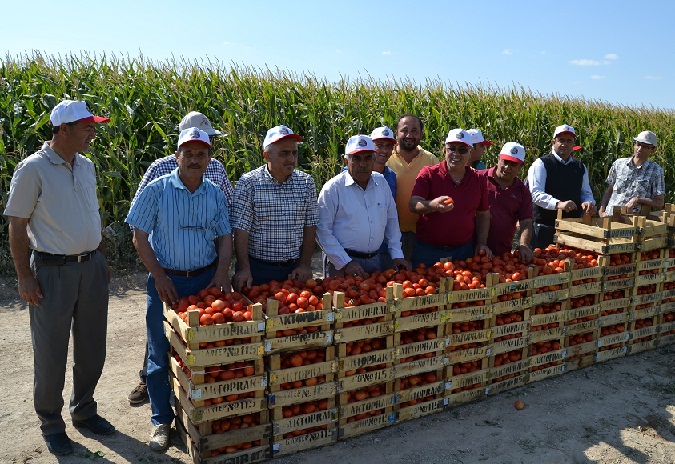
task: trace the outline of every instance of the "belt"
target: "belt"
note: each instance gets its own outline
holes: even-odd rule
[[[249,260],[251,260],[271,266],[284,267],[295,265],[297,263],[298,259],[292,259],[285,261],[269,261],[254,257],[250,255],[249,256]]]
[[[218,260],[214,260],[212,263],[204,267],[188,271],[175,270],[163,268],[163,269],[166,274],[175,275],[186,277],[196,277],[213,268],[216,267]]]
[[[345,249],[345,251],[350,257],[362,259],[367,259],[372,258],[376,256],[380,253],[379,249],[371,253],[365,253],[347,249]]]
[[[93,255],[98,251],[94,250],[92,251],[83,253],[75,255],[62,255],[52,254],[44,252],[34,251],[35,255],[40,258],[43,263],[49,265],[63,265],[69,262],[75,262],[80,263],[89,261]]]

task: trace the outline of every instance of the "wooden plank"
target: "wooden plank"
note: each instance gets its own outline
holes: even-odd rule
[[[396,415],[392,412],[382,414],[347,423],[339,426],[338,436],[340,440],[342,440],[361,435],[393,425],[396,421]]]
[[[280,456],[284,456],[311,449],[317,448],[337,442],[338,431],[335,425],[324,430],[320,430],[312,433],[300,435],[290,438],[285,439],[282,437],[274,437],[272,445],[272,456],[275,458]]]
[[[408,420],[415,419],[444,410],[448,403],[447,398],[438,398],[423,403],[419,403],[411,406],[404,407],[397,411],[397,421],[400,422]]]
[[[516,388],[524,386],[528,381],[529,377],[529,373],[525,373],[520,375],[494,383],[486,388],[487,395],[491,396],[496,394]]]
[[[623,346],[616,348],[602,351],[598,351],[595,356],[595,362],[602,362],[621,357],[625,356],[627,352],[627,346]]]
[[[567,368],[566,364],[559,364],[561,365],[551,366],[545,368],[530,372],[527,381],[528,383],[540,381],[554,376],[560,375],[566,372]]]

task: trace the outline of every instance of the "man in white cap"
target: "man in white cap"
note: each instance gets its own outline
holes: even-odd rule
[[[466,131],[471,137],[473,147],[469,161],[469,165],[476,170],[482,170],[486,169],[486,164],[482,161],[482,157],[485,152],[487,147],[493,145],[493,142],[485,139],[480,129],[470,129]]]
[[[477,253],[492,257],[491,251],[487,246],[487,237],[490,226],[490,214],[488,206],[486,182],[468,165],[472,144],[471,136],[462,129],[449,130],[445,143],[446,159],[437,165],[423,168],[416,181],[409,204],[410,210],[418,214],[416,241],[413,253],[413,267],[421,263],[430,266],[442,258],[465,260]],[[474,247],[474,232],[476,243]]]
[[[237,184],[233,206],[233,222],[236,258],[236,272],[233,278],[235,289],[240,290],[243,286],[261,285],[272,280],[283,281],[289,277],[303,281],[312,277],[311,260],[315,246],[316,228],[318,221],[315,184],[311,176],[296,169],[298,158],[298,144],[303,138],[286,126],[280,125],[268,130],[263,143],[263,156],[267,163],[260,167],[243,175]]]
[[[572,217],[581,217],[585,214],[593,215],[596,211],[595,203],[589,181],[588,171],[584,164],[572,156],[574,149],[576,137],[576,132],[572,126],[565,124],[556,127],[552,141],[552,152],[539,158],[533,162],[528,171],[528,185],[532,195],[533,205],[533,247],[543,249],[552,243],[555,230],[556,210],[563,210],[563,218]]]
[[[657,150],[657,136],[652,132],[647,130],[640,133],[637,137],[633,138],[635,142],[633,156],[628,158],[621,158],[615,161],[611,167],[606,182],[608,186],[602,198],[599,212],[600,216],[612,216],[619,208],[614,207],[627,206],[629,214],[640,214],[643,206],[658,210],[664,206],[665,198],[665,189],[664,172],[661,166],[649,159]]]
[[[141,193],[130,209],[126,222],[134,228],[134,244],[141,260],[148,270],[146,319],[148,355],[147,384],[152,414],[151,420],[153,427],[149,444],[151,449],[161,451],[168,447],[170,429],[174,416],[170,403],[171,395],[168,372],[168,357],[169,343],[164,333],[163,303],[174,305],[180,297],[198,293],[200,290],[214,286],[225,292],[230,291],[229,269],[232,253],[232,239],[226,199],[222,191],[203,175],[211,159],[209,135],[195,127],[181,131],[177,145],[176,158],[178,166],[174,171],[151,182]]]
[[[387,164],[395,173],[397,182],[396,203],[398,213],[400,229],[402,233],[402,247],[406,261],[410,261],[416,238],[415,232],[418,215],[409,210],[409,200],[418,175],[423,167],[438,164],[438,159],[435,155],[420,147],[419,143],[423,135],[423,125],[420,118],[411,114],[405,114],[400,117],[396,127],[396,136],[397,144]]]
[[[34,406],[41,423],[41,430],[50,453],[63,456],[73,452],[72,444],[65,432],[66,427],[61,412],[63,405],[62,393],[64,385],[70,334],[72,330],[74,351],[73,390],[70,400],[70,415],[75,426],[89,428],[94,434],[105,435],[115,432],[115,428],[97,413],[97,402],[92,398],[105,363],[109,272],[102,245],[101,224],[96,190],[97,184],[94,163],[81,153],[88,151],[95,136],[95,125],[110,120],[89,113],[85,102],[64,100],[51,111],[52,140],[44,143],[40,150],[20,162],[15,169],[4,214],[9,217],[9,242],[17,274],[19,296],[29,304],[30,327],[34,359]]]
[[[165,157],[155,160],[147,169],[140,183],[132,200],[132,205],[150,182],[173,171],[178,167],[176,155],[172,154]],[[223,165],[212,157],[205,171],[205,177],[221,189],[227,198],[228,208],[231,208],[234,195],[234,191]],[[212,143],[215,138],[222,135],[221,131],[214,129],[208,118],[200,112],[190,111],[181,121],[179,125],[179,132],[189,128],[195,127],[205,132]],[[148,400],[148,396],[146,380],[147,364],[147,346],[143,366],[139,373],[140,383],[128,394],[128,399],[131,404],[140,404]]]
[[[520,233],[518,252],[519,259],[526,264],[532,261],[533,255],[531,248],[532,212],[532,201],[531,194],[527,186],[517,177],[523,167],[525,156],[525,150],[523,146],[515,142],[508,142],[501,149],[497,165],[487,170],[479,171],[478,174],[485,177],[487,181],[488,199],[491,214],[487,245],[493,253],[500,255],[511,252],[514,236],[518,224]]]
[[[380,269],[380,247],[386,240],[393,266],[407,269],[411,266],[404,260],[401,245],[401,236],[395,203],[387,182],[381,174],[373,171],[373,166],[376,150],[371,138],[364,135],[356,135],[349,138],[345,151],[344,159],[347,169],[331,179],[324,185],[319,195],[319,223],[317,233],[317,239],[324,253],[324,277],[343,276],[362,276]]]

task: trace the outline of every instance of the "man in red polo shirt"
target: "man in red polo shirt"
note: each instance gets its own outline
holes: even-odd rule
[[[491,214],[490,225],[487,241],[487,245],[494,253],[501,254],[511,252],[515,231],[519,223],[520,237],[518,251],[520,260],[524,263],[531,262],[533,255],[530,246],[532,230],[532,198],[528,187],[517,177],[522,169],[525,157],[525,150],[523,146],[515,142],[508,142],[501,149],[497,165],[489,169],[477,172],[487,180],[488,200]]]
[[[478,175],[468,164],[472,147],[472,137],[463,129],[453,129],[449,133],[445,143],[446,159],[437,165],[423,167],[417,178],[409,204],[410,211],[419,214],[416,227],[416,240],[412,260],[414,266],[423,263],[429,266],[443,258],[458,259],[462,260],[481,252],[491,257],[492,253],[487,244],[487,237],[490,226],[490,215],[485,178]],[[474,250],[473,243],[474,230],[476,232],[477,244]]]

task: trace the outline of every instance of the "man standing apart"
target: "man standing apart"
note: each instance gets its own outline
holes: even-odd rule
[[[18,279],[19,295],[28,303],[34,359],[34,406],[41,423],[41,429],[49,451],[59,456],[73,453],[72,443],[65,432],[65,424],[61,416],[69,340],[72,329],[74,351],[73,386],[69,409],[74,426],[89,428],[94,434],[105,435],[115,432],[115,428],[97,413],[97,403],[92,397],[105,363],[109,272],[102,250],[101,222],[96,191],[96,176],[94,164],[81,153],[88,150],[95,135],[95,124],[109,122],[108,118],[96,117],[88,111],[85,102],[63,100],[51,111],[52,140],[44,143],[41,149],[18,164],[11,181],[9,198],[4,213],[9,219],[9,242]]]
[[[487,246],[487,238],[490,226],[490,213],[488,206],[487,186],[484,178],[480,177],[468,164],[472,146],[471,137],[463,129],[453,129],[448,134],[445,145],[446,159],[437,165],[424,167],[417,178],[409,204],[410,211],[420,215],[417,224],[417,238],[413,254],[413,267],[421,263],[430,266],[442,258],[463,260],[470,257],[475,253],[483,253],[491,258],[492,252]],[[474,229],[476,233],[476,245],[474,250],[473,243]]]
[[[477,172],[480,176],[484,176],[487,181],[488,199],[491,214],[487,245],[493,253],[500,255],[511,252],[515,232],[518,223],[520,234],[519,257],[522,262],[526,264],[532,261],[533,255],[530,245],[531,241],[532,217],[532,201],[531,194],[528,188],[517,176],[521,172],[525,157],[525,150],[523,146],[515,142],[508,142],[501,149],[497,165],[487,170]]]
[[[385,240],[388,245],[388,250],[394,266],[410,269],[409,265],[403,258],[397,214],[391,191],[382,175],[373,171],[375,148],[371,138],[363,135],[351,136],[347,144],[344,157],[347,165],[347,172],[342,172],[327,182],[320,192],[318,202],[319,209],[318,242],[324,252],[324,273],[325,277],[344,276],[363,276],[380,268],[379,250]]]
[[[629,158],[622,158],[615,161],[610,169],[606,182],[608,186],[602,198],[599,215],[603,217],[614,215],[614,207],[627,206],[631,214],[639,214],[643,205],[656,209],[663,208],[665,200],[665,191],[664,172],[661,166],[649,159],[651,155],[655,153],[657,146],[657,137],[652,131],[643,131],[635,139],[633,156]]]
[[[533,209],[533,247],[538,248],[544,248],[553,242],[555,223],[557,216],[556,210],[563,210],[563,218],[572,217],[580,217],[584,214],[594,214],[596,209],[592,191],[590,187],[588,171],[584,164],[572,156],[574,150],[576,135],[574,128],[568,125],[557,126],[552,141],[552,153],[538,158],[530,167],[528,173],[528,183],[534,204]]]
[[[233,207],[235,246],[237,261],[237,271],[233,278],[235,289],[239,290],[244,286],[259,285],[273,280],[282,281],[290,276],[303,281],[312,277],[311,259],[315,245],[316,229],[318,222],[317,199],[314,181],[310,175],[295,169],[298,159],[298,144],[303,138],[287,127],[280,125],[268,130],[263,143],[263,156],[267,160],[266,164],[242,176],[237,185]]]
[[[473,147],[469,161],[469,165],[476,170],[482,170],[486,169],[486,163],[481,159],[488,146],[492,146],[493,142],[485,139],[480,129],[470,129],[466,131],[471,137]]]
[[[196,128],[182,130],[179,137],[176,155],[178,168],[150,183],[141,193],[132,206],[125,221],[135,228],[133,241],[140,258],[148,270],[146,319],[148,349],[147,372],[147,384],[151,407],[153,428],[149,444],[151,449],[159,451],[168,448],[170,427],[174,416],[170,403],[171,391],[168,374],[168,357],[169,343],[164,333],[163,303],[173,305],[180,297],[196,293],[213,285],[226,292],[231,290],[228,275],[232,252],[232,240],[225,196],[219,188],[203,176],[210,160],[210,140],[206,133]]]
[[[416,237],[415,233],[418,215],[409,209],[409,202],[416,179],[423,167],[435,165],[439,162],[437,157],[420,147],[419,143],[423,133],[423,124],[417,116],[410,114],[405,114],[398,120],[396,136],[397,144],[387,164],[395,172],[397,182],[396,203],[400,228],[402,235],[402,247],[406,261],[411,260]]]
[[[175,153],[154,161],[147,169],[138,187],[131,204],[133,204],[141,193],[150,182],[162,176],[170,173],[178,167]],[[217,159],[211,158],[204,175],[208,179],[221,189],[226,197],[229,209],[232,206],[234,191],[223,165]],[[204,114],[192,110],[179,122],[179,132],[194,127],[204,131],[209,137],[212,144],[215,138],[221,135],[221,131],[214,129],[209,120]],[[135,406],[148,400],[146,379],[147,375],[147,346],[146,348],[143,367],[139,372],[140,382],[128,395],[129,402]]]

